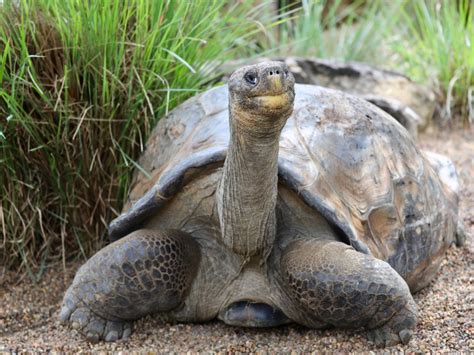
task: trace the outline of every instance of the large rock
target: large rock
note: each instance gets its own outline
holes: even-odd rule
[[[430,121],[436,107],[435,95],[430,89],[414,82],[404,75],[396,72],[377,68],[363,63],[353,62],[344,63],[336,61],[311,58],[288,57],[272,59],[285,61],[294,75],[297,83],[312,84],[340,90],[362,97],[386,111],[396,119],[416,138],[418,131],[424,129]],[[233,69],[242,65],[242,61],[226,63],[225,70],[230,73]],[[252,62],[265,61],[269,58],[260,58]]]

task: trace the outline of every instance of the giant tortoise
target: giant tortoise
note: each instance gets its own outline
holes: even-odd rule
[[[145,172],[136,176],[125,212],[110,224],[109,232],[112,243],[98,252],[80,268],[64,298],[60,320],[79,330],[91,341],[112,341],[130,336],[133,321],[150,313],[160,313],[169,320],[183,322],[203,322],[217,318],[230,325],[249,327],[268,327],[293,322],[310,327],[366,327],[370,339],[381,346],[409,342],[417,320],[417,309],[411,294],[427,285],[436,273],[446,250],[456,238],[457,209],[456,178],[449,163],[420,151],[404,128],[389,115],[367,101],[341,92],[310,85],[296,85],[285,63],[266,62],[237,69],[229,79],[228,85],[209,90],[185,102],[160,121],[149,140],[140,164]],[[440,176],[436,171],[444,169],[451,173]]]

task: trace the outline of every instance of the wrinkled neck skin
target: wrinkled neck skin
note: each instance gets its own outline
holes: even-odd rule
[[[253,256],[257,255],[261,256],[260,260],[264,261],[270,252],[276,233],[276,210],[278,171],[278,156],[279,140],[282,127],[264,127],[259,131],[246,129],[245,124],[240,123],[246,119],[236,120],[231,115],[246,113],[236,113],[231,110],[230,127],[230,141],[221,179],[217,191],[217,205],[223,241],[226,246],[236,253],[248,259]]]

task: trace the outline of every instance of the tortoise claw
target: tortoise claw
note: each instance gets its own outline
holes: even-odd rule
[[[76,301],[74,297],[68,292],[65,297],[59,317],[60,324],[70,324],[72,328],[85,335],[87,340],[94,343],[104,340],[108,342],[112,342],[121,339],[128,339],[132,332],[132,323],[130,322],[113,321],[102,318],[91,311],[88,307],[83,305]]]
[[[378,347],[384,347],[393,346],[401,343],[405,345],[410,341],[413,335],[413,330],[416,324],[416,319],[417,315],[416,306],[413,301],[410,301],[386,323],[380,327],[370,330],[368,334],[368,339]]]
[[[412,337],[413,333],[412,331],[407,329],[403,329],[403,330],[399,332],[399,336],[401,341],[404,345],[408,344],[408,343]]]

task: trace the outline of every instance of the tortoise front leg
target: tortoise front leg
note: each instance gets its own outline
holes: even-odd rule
[[[291,296],[299,306],[301,311],[312,314],[315,328],[322,323],[340,327],[365,327],[370,330],[369,337],[379,346],[389,346],[400,342],[407,343],[410,339],[417,320],[417,309],[407,284],[395,270],[386,262],[358,252],[348,245],[337,241],[323,241],[311,239],[294,241],[284,250],[281,261],[284,282]]]
[[[138,230],[103,248],[83,265],[78,271],[72,284],[65,294],[59,320],[64,323],[70,323],[92,341],[103,339],[110,341],[128,337],[131,332],[131,321],[142,317],[148,314],[173,310],[182,303],[198,269],[200,258],[199,246],[190,235],[179,231]]]

